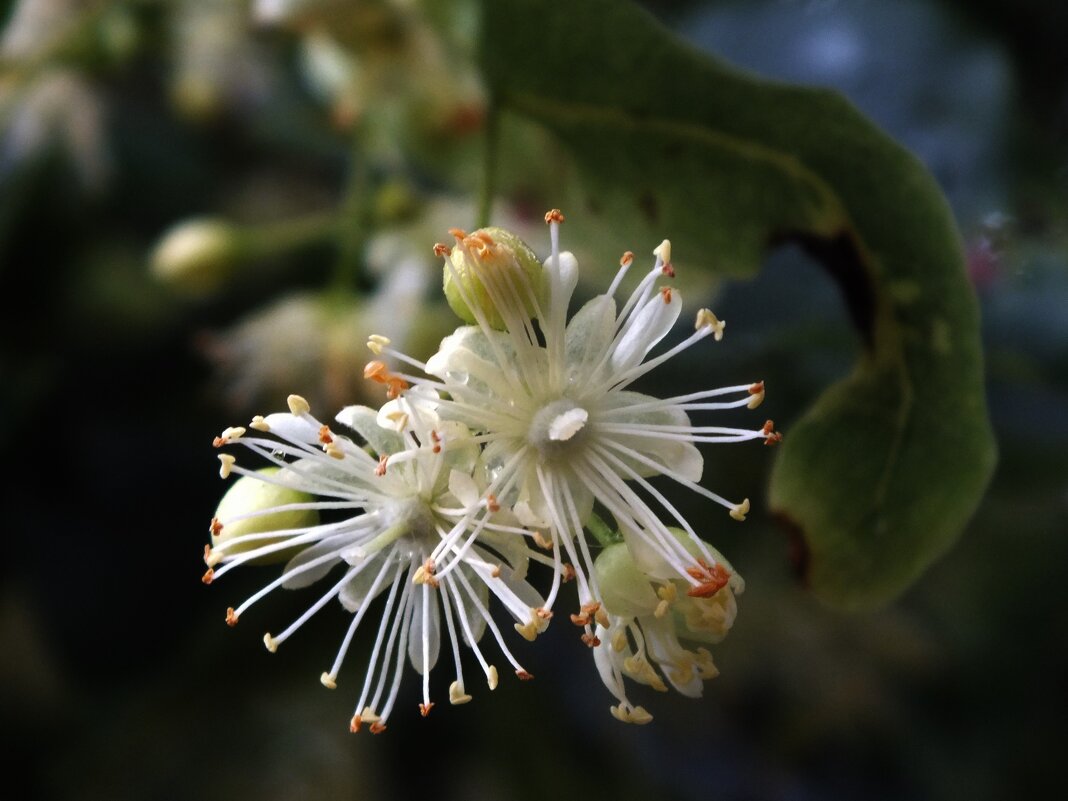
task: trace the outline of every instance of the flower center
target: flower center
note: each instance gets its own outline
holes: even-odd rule
[[[552,402],[540,409],[533,417],[528,433],[528,441],[545,457],[553,457],[574,451],[575,447],[583,440],[589,415],[586,410],[569,399],[564,398]]]

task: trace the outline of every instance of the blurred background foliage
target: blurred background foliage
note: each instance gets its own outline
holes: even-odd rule
[[[4,483],[8,555],[0,568],[0,701],[12,769],[42,798],[528,798],[570,793],[623,798],[934,799],[1017,797],[1059,786],[1062,728],[1068,499],[1068,11],[1056,0],[650,2],[645,5],[691,44],[762,76],[837,89],[926,163],[952,204],[982,312],[988,396],[1001,459],[991,488],[960,542],[901,599],[879,612],[849,616],[825,608],[796,581],[786,536],[759,510],[744,526],[706,532],[748,580],[736,628],[715,654],[722,673],[699,702],[666,696],[647,699],[657,719],[644,729],[615,723],[585,647],[563,629],[549,631],[523,658],[537,678],[424,719],[398,713],[387,735],[354,737],[346,731],[351,680],[329,694],[316,681],[341,632],[343,611],[328,609],[272,658],[248,628],[223,626],[223,609],[263,583],[253,572],[211,589],[200,585],[200,550],[220,491],[210,436],[301,391],[318,407],[377,400],[360,377],[366,333],[384,332],[425,354],[452,323],[437,298],[438,268],[429,251],[451,225],[473,226],[481,211],[487,95],[476,62],[478,8],[472,2],[300,0],[26,1],[0,4],[0,271],[0,440],[12,472]],[[758,376],[769,382],[768,409],[782,430],[855,360],[860,346],[835,285],[799,248],[774,249],[754,280],[717,282],[700,275],[685,288],[731,323],[726,341],[703,364],[676,365],[659,379],[684,388]],[[573,168],[544,131],[505,130],[493,217],[544,251],[539,189]],[[771,463],[765,448],[706,450],[706,483],[731,496],[761,498]],[[611,230],[570,241],[594,288],[612,268],[628,232]],[[267,602],[259,628],[294,614],[290,597]]]

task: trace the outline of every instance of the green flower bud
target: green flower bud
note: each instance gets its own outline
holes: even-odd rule
[[[213,548],[247,535],[314,526],[318,524],[319,516],[316,509],[284,509],[277,511],[271,510],[289,505],[313,502],[315,497],[304,492],[261,480],[256,476],[273,477],[281,473],[278,467],[261,468],[254,476],[242,476],[229,488],[217,507],[215,518],[222,527],[217,529],[213,526],[211,539]],[[282,541],[284,537],[257,539],[236,543],[225,548],[227,555],[233,555]],[[302,546],[295,547],[250,560],[251,564],[269,564],[287,561],[300,551]]]
[[[444,268],[444,294],[451,308],[464,321],[473,324],[478,321],[472,306],[479,310],[493,329],[504,330],[507,322],[532,318],[535,312],[535,298],[540,288],[542,267],[534,252],[518,237],[505,229],[489,226],[466,236],[456,230],[457,243],[452,249]]]
[[[232,270],[238,261],[241,249],[240,236],[236,227],[225,221],[212,218],[199,218],[179,223],[167,231],[156,246],[151,257],[151,269],[156,276],[166,282],[195,293],[206,293],[215,290]]]

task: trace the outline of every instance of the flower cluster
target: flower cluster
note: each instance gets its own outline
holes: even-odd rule
[[[456,672],[448,696],[453,704],[468,702],[460,643],[473,652],[492,690],[499,677],[482,644],[487,633],[520,679],[531,678],[511,649],[490,605],[502,607],[523,639],[533,641],[551,622],[565,583],[574,581],[578,596],[568,612],[616,704],[610,709],[618,720],[645,724],[652,716],[630,700],[622,678],[695,697],[717,670],[705,645],[722,640],[733,623],[743,580],[650,479],[662,475],[723,507],[734,520],[744,520],[750,502],[733,503],[700,485],[704,461],[696,443],[781,440],[770,420],[755,430],[692,424],[689,412],[759,406],[765,394],[762,381],[658,399],[629,389],[640,377],[704,339],[722,339],[725,324],[706,309],[697,312],[693,334],[656,353],[681,313],[681,295],[666,282],[675,275],[667,239],[654,250],[655,262],[620,307],[615,298],[635,258],[626,252],[610,288],[567,316],[579,269],[573,255],[559,250],[560,211],[547,213],[552,253],[543,263],[517,237],[502,229],[451,230],[455,242],[434,247],[444,261],[444,293],[464,322],[425,364],[396,349],[382,336],[371,336],[365,377],[384,386],[388,400],[379,410],[351,405],[336,415],[339,430],[319,421],[300,396],[289,396],[289,412],[254,418],[247,428],[228,428],[215,441],[216,447],[243,446],[264,464],[259,469],[240,466],[230,449],[220,455],[222,476],[238,476],[211,522],[212,544],[205,548],[208,584],[241,564],[286,561],[282,574],[225,615],[233,626],[252,605],[276,588],[302,589],[330,576],[327,590],[283,632],[263,638],[272,652],[335,597],[352,616],[335,660],[320,680],[333,689],[354,635],[372,607],[381,614],[350,728],[382,731],[395,705],[407,660],[422,677],[422,715],[432,709],[430,675],[447,637]],[[544,594],[530,579],[534,571],[545,571]]]

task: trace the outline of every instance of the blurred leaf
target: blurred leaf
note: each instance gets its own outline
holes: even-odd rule
[[[917,161],[835,93],[771,83],[734,71],[683,45],[650,16],[631,4],[600,0],[565,6],[522,0],[484,3],[482,67],[498,108],[548,127],[574,156],[586,198],[573,218],[602,217],[633,240],[655,243],[668,234],[679,257],[699,260],[728,275],[753,275],[768,245],[789,240],[801,242],[821,261],[841,287],[866,348],[850,377],[830,387],[804,415],[790,426],[771,480],[772,509],[803,539],[805,572],[814,591],[829,603],[851,609],[876,605],[900,592],[955,540],[987,484],[995,457],[982,391],[982,370],[976,303],[964,272],[961,245],[948,208],[934,181]]]

